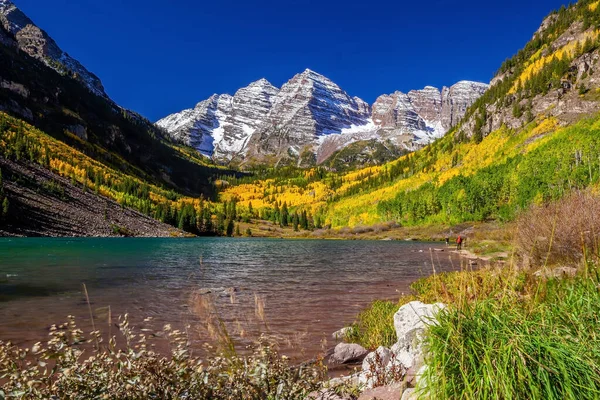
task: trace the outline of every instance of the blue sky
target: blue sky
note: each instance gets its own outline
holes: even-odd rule
[[[152,120],[193,105],[215,93],[234,93],[237,89],[263,77],[279,86],[297,73],[309,68],[328,76],[352,96],[358,96],[371,103],[381,94],[421,88],[427,85],[439,86],[450,85],[462,79],[489,81],[504,59],[516,52],[530,39],[544,17],[564,2],[559,0],[504,0],[500,2],[433,0],[410,1],[392,0],[212,0],[162,0],[14,0],[15,4],[56,40],[61,47],[101,78],[109,95],[121,105],[139,112]]]

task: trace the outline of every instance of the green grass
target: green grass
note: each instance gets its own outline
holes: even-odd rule
[[[398,303],[390,301],[383,301],[379,300],[372,303],[370,307],[366,309],[358,315],[356,323],[352,325],[345,339],[350,342],[357,343],[368,349],[374,349],[380,346],[385,346],[389,347],[397,341],[396,334],[393,322],[393,316],[399,307]]]
[[[446,310],[438,317],[439,325],[429,328],[429,352],[427,380],[431,398],[475,399],[600,399],[600,293],[598,287],[598,267],[593,267],[585,274],[572,279],[541,281],[527,288],[520,299],[517,292],[506,290],[506,296],[499,299],[492,297],[473,302],[467,301]]]

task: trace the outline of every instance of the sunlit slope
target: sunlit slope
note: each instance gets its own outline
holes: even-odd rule
[[[310,180],[317,170],[310,170],[295,178],[281,179],[272,178],[230,187],[221,193],[221,199],[238,198],[242,207],[251,204],[255,209],[268,208],[277,202],[284,203],[293,208],[305,209],[324,215],[326,223],[335,227],[365,225],[393,220],[406,224],[435,223],[451,223],[470,220],[483,220],[491,218],[510,219],[521,209],[532,203],[556,198],[568,191],[585,187],[597,183],[600,171],[600,118],[596,117],[583,120],[570,127],[559,127],[556,119],[541,116],[517,132],[504,127],[489,135],[479,143],[468,141],[450,135],[419,151],[380,167],[368,168],[344,174],[323,173],[319,179]]]
[[[143,172],[134,170],[132,166],[118,170],[89,157],[81,151],[37,129],[23,121],[0,112],[0,156],[23,162],[31,162],[41,165],[83,187],[100,195],[117,201],[124,206],[133,208],[164,222],[175,224],[178,213],[188,204],[201,209],[202,199],[183,196],[170,189],[155,185],[141,179],[137,176],[144,176]],[[67,132],[71,140],[79,141],[82,148],[93,147],[93,154],[105,154],[113,162],[120,159],[123,165],[130,165],[114,153],[109,153],[99,147],[85,142]],[[132,174],[124,172],[132,169]]]

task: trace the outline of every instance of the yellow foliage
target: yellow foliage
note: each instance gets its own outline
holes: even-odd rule
[[[588,6],[590,11],[594,13],[600,4],[600,0],[596,1],[597,2],[592,3]]]
[[[530,79],[537,74],[549,63],[555,59],[572,58],[576,55],[575,51],[578,46],[583,46],[587,39],[596,40],[600,34],[600,30],[583,32],[577,40],[570,41],[569,43],[550,54],[545,56],[536,53],[530,60],[530,63],[516,80],[509,93],[512,94],[516,93],[518,87],[523,85]]]

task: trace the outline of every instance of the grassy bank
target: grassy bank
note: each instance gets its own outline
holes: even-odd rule
[[[392,316],[399,306],[416,299],[428,303],[443,302],[449,307],[438,316],[439,324],[430,328],[428,335],[429,354],[426,362],[428,366],[426,377],[428,395],[435,399],[592,399],[600,397],[600,270],[598,246],[600,233],[595,224],[600,202],[595,195],[577,193],[551,205],[536,207],[516,221],[514,241],[518,256],[509,263],[474,270],[465,266],[461,272],[434,275],[412,284],[413,293],[395,302],[377,302],[359,315],[347,339],[371,348],[381,345],[390,346],[396,341]]]

